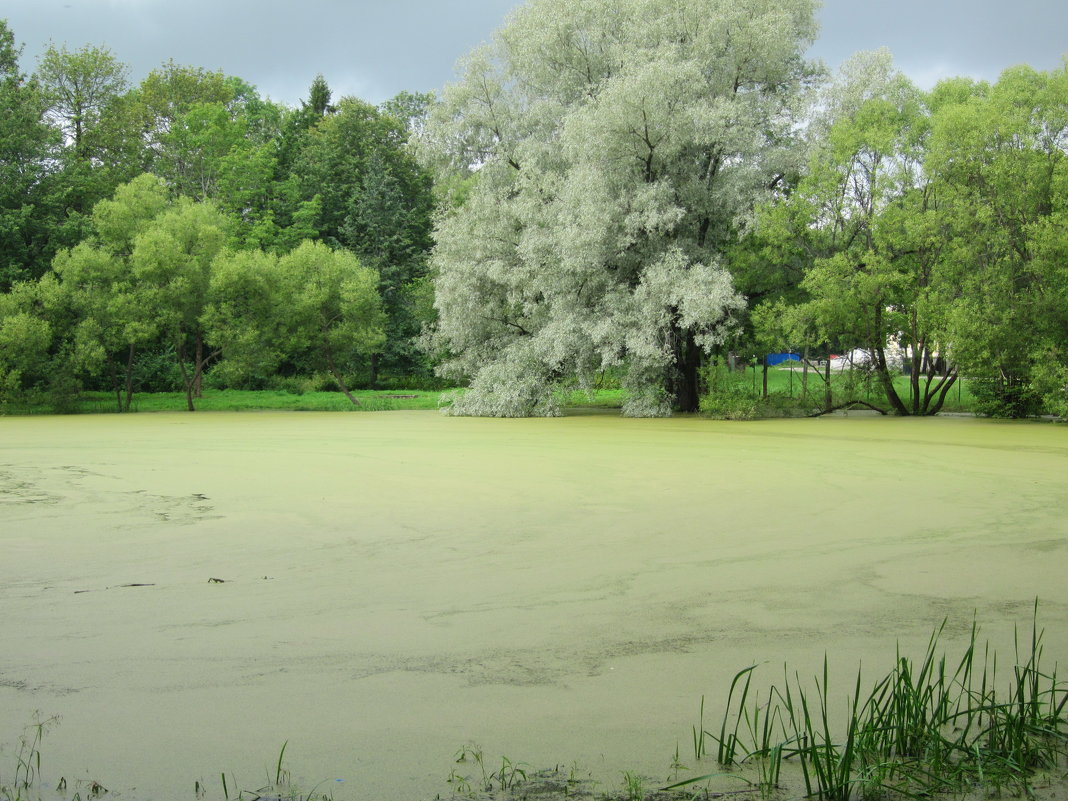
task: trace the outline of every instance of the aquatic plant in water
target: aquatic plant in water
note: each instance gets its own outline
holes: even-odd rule
[[[922,660],[916,661],[897,652],[893,668],[865,692],[860,669],[847,700],[845,721],[835,726],[830,701],[835,692],[830,683],[827,656],[813,685],[786,670],[783,685],[770,687],[766,700],[751,689],[755,665],[737,672],[729,689],[726,710],[718,732],[705,729],[702,697],[698,725],[693,728],[694,758],[706,757],[708,741],[717,743],[716,760],[723,768],[746,763],[757,766],[759,789],[765,794],[777,788],[783,761],[797,760],[808,796],[824,801],[846,801],[857,796],[928,797],[933,793],[956,793],[975,787],[994,790],[1005,788],[1026,793],[1037,771],[1055,769],[1068,755],[1068,686],[1042,664],[1042,636],[1037,623],[1037,602],[1029,638],[1014,637],[1015,663],[1002,687],[997,655],[987,643],[979,644],[978,626],[973,623],[964,653],[954,667],[938,649],[945,622],[932,634]],[[672,784],[664,790],[693,786],[718,774],[707,774]]]

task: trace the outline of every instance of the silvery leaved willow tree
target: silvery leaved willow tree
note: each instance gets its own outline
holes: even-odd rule
[[[470,388],[450,407],[453,414],[496,416],[555,415],[554,390],[562,380],[589,382],[601,369],[616,368],[624,375],[627,416],[662,416],[698,408],[698,371],[703,358],[723,339],[744,304],[720,258],[757,202],[796,169],[798,119],[817,69],[802,58],[815,33],[815,0],[534,0],[516,10],[492,40],[462,61],[462,81],[446,87],[419,143],[423,156],[440,170],[470,173],[462,199],[438,217],[433,258],[438,322],[426,338],[446,377],[470,379]]]

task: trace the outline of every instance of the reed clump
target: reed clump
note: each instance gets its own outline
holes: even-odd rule
[[[809,682],[785,669],[783,684],[771,686],[763,699],[753,687],[754,665],[736,673],[729,691],[726,711],[717,731],[704,728],[704,698],[693,739],[695,758],[702,759],[714,747],[716,761],[724,768],[744,764],[756,766],[758,788],[766,795],[779,788],[780,770],[788,760],[798,763],[807,796],[822,801],[887,798],[927,799],[934,794],[1003,789],[1028,795],[1037,773],[1055,771],[1068,758],[1068,687],[1057,678],[1056,667],[1044,668],[1036,608],[1029,637],[1014,637],[1015,660],[1011,668],[999,668],[998,656],[987,643],[980,645],[978,627],[973,623],[964,655],[954,664],[939,649],[945,622],[933,633],[919,662],[897,653],[893,668],[866,690],[859,668],[846,696],[844,717],[837,705],[825,656],[822,673]],[[670,785],[673,790],[700,782],[716,774],[707,774]]]

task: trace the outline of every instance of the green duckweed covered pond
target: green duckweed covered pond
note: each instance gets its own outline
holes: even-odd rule
[[[294,779],[326,788],[338,799],[419,799],[442,793],[457,750],[473,740],[497,763],[500,755],[538,767],[574,763],[616,787],[624,770],[665,778],[677,743],[685,759],[701,696],[707,696],[706,719],[718,719],[732,675],[747,665],[766,661],[771,681],[786,663],[803,674],[817,671],[825,654],[848,686],[860,661],[879,674],[893,662],[895,646],[917,654],[944,618],[946,647],[965,639],[975,615],[984,634],[1011,655],[1014,623],[1029,627],[1035,597],[1049,661],[1068,661],[1068,427],[959,418],[903,420],[858,416],[738,423],[698,419],[630,420],[599,414],[536,420],[453,419],[429,411],[338,415],[325,413],[161,414],[0,419],[0,778],[10,775],[15,742],[35,714],[62,717],[42,746],[45,779],[94,779],[124,798],[192,798],[198,779],[220,798],[222,770],[246,787],[262,786],[283,742]]]

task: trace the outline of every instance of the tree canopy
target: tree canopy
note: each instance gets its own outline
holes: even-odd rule
[[[616,366],[625,372],[626,414],[644,416],[697,409],[697,372],[704,354],[721,340],[744,301],[734,290],[722,255],[755,204],[796,162],[794,131],[814,69],[802,56],[815,34],[813,1],[626,0],[537,0],[517,9],[493,41],[466,58],[463,81],[446,88],[422,138],[423,151],[442,165],[478,176],[463,204],[438,219],[433,263],[439,319],[430,341],[446,376],[471,379],[470,390],[453,405],[453,413],[507,415],[554,414],[553,385],[576,374],[587,383],[597,371]]]
[[[988,412],[1013,414],[1034,413],[1043,394],[1053,402],[1065,364],[1066,320],[1064,252],[1065,163],[1068,147],[1068,67],[1044,74],[1025,67],[1008,69],[994,86],[955,78],[923,93],[893,68],[889,52],[857,55],[827,91],[821,118],[810,128],[812,155],[803,176],[788,195],[762,207],[757,230],[768,243],[766,258],[802,261],[800,296],[760,316],[766,326],[781,331],[779,345],[841,341],[865,349],[891,409],[898,414],[934,414],[962,372],[972,378]],[[911,379],[910,398],[900,398],[891,379],[904,362]]]
[[[881,389],[888,413],[935,414],[963,381],[983,413],[1011,416],[1068,412],[1068,65],[1045,72],[1014,66],[993,83],[953,77],[924,92],[896,70],[889,52],[859,53],[831,80],[803,55],[816,34],[814,0],[533,0],[516,9],[491,41],[461,60],[458,81],[439,92],[403,92],[379,105],[333,94],[325,76],[316,74],[298,107],[272,102],[241,77],[168,61],[131,86],[127,68],[106,46],[49,46],[27,76],[13,32],[0,20],[0,397],[40,393],[69,409],[81,389],[113,391],[121,411],[140,390],[184,390],[190,409],[204,386],[253,388],[355,386],[457,385],[452,414],[555,415],[564,391],[608,383],[623,390],[624,414],[647,417],[716,406],[712,394],[737,389],[727,371],[781,350],[858,355],[845,386]],[[822,408],[833,408],[828,371]]]

